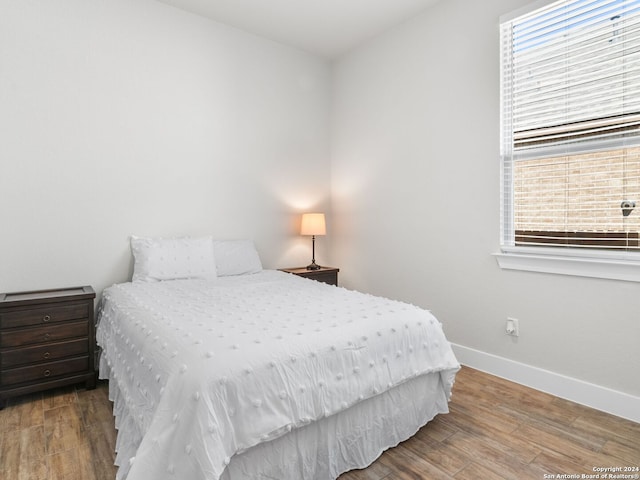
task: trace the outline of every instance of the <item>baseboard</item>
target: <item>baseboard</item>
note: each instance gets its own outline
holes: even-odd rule
[[[565,399],[636,422],[640,423],[640,397],[634,396],[535,367],[491,354],[452,343],[454,352],[460,363],[470,367],[556,396]]]

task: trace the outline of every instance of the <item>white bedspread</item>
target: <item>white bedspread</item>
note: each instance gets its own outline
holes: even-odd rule
[[[139,446],[134,458],[119,458],[118,477],[133,480],[187,479],[192,480],[218,479],[234,455],[314,421],[329,416],[425,373],[439,372],[448,396],[459,366],[439,323],[429,312],[412,305],[343,289],[277,271],[264,271],[258,274],[219,278],[215,281],[185,280],[114,285],[104,291],[96,339],[103,350],[100,368],[101,377],[117,383],[118,398],[114,399],[119,424],[118,451],[130,455],[131,445]]]

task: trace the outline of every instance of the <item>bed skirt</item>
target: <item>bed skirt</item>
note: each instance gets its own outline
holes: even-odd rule
[[[413,436],[419,429],[438,414],[448,412],[448,402],[445,385],[449,379],[443,380],[443,376],[455,376],[455,370],[425,374],[407,381],[390,390],[363,401],[343,411],[292,431],[281,437],[255,446],[232,457],[222,476],[222,480],[248,480],[267,479],[290,480],[323,480],[334,479],[346,471],[363,468],[371,464],[386,450]],[[115,425],[118,430],[116,449],[116,464],[119,468],[117,479],[125,480],[130,460],[135,457],[137,447],[142,437],[128,411],[115,380],[109,379],[109,399],[114,402]],[[100,363],[101,378],[109,378],[109,370],[105,362]]]

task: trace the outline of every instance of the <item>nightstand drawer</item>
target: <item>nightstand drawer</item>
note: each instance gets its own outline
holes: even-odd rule
[[[23,309],[17,309],[0,314],[0,328],[4,329],[36,325],[40,325],[71,320],[87,318],[89,315],[89,308],[87,302],[69,305],[51,305],[39,308]]]
[[[324,273],[319,273],[313,276],[308,276],[306,277],[314,280],[332,285],[337,285],[337,274],[334,272],[322,272]]]
[[[39,380],[45,380],[61,376],[79,372],[86,372],[89,367],[89,357],[83,357],[41,364],[32,366],[3,370],[1,375],[2,381],[2,386],[12,385]]]
[[[88,354],[89,347],[87,338],[82,338],[74,340],[38,346],[18,348],[4,351],[0,353],[0,366],[4,369],[22,365],[55,360],[62,358],[80,355],[84,354]]]
[[[66,323],[44,327],[36,328],[17,329],[0,332],[0,347],[17,347],[26,345],[57,341],[79,337],[87,337],[89,332],[88,325],[88,320]]]

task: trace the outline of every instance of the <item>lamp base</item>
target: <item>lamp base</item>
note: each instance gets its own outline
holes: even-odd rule
[[[317,270],[321,268],[321,266],[317,265],[314,260],[313,262],[306,267],[307,270]]]

